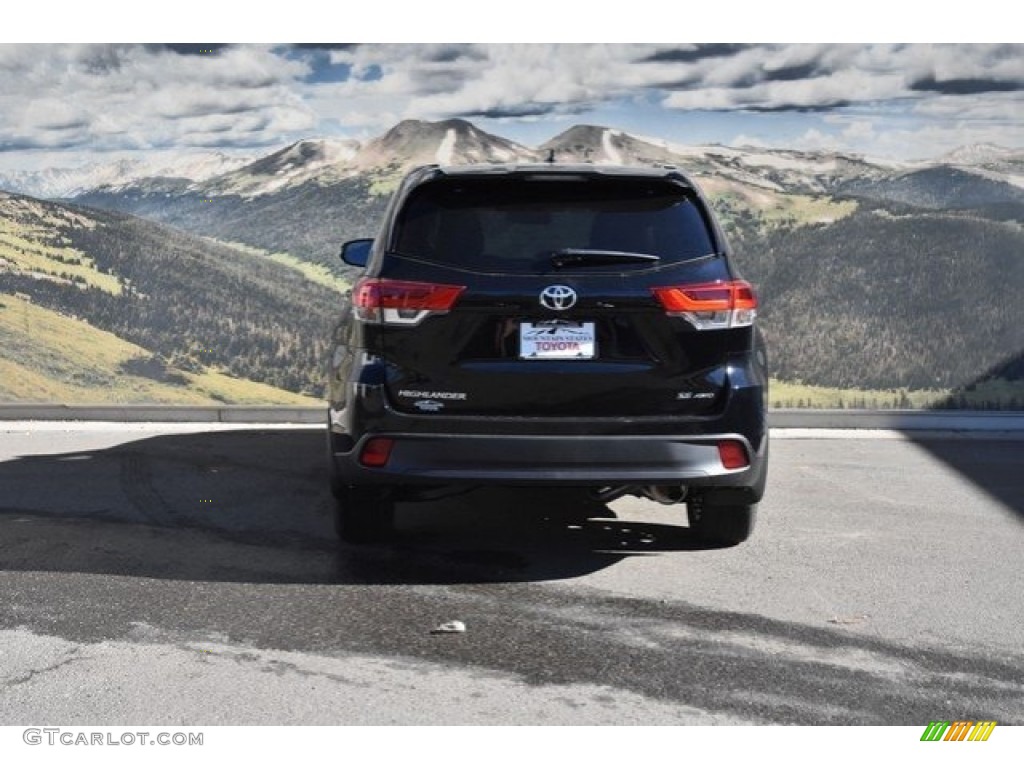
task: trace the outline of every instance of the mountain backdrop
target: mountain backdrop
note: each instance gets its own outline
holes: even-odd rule
[[[432,123],[407,120],[367,143],[329,139],[304,140],[261,157],[189,155],[176,164],[170,159],[0,177],[0,266],[0,372],[0,399],[202,399],[235,402],[319,397],[327,331],[350,273],[336,260],[341,241],[374,234],[390,194],[405,171],[418,164],[519,163],[544,161],[676,165],[695,178],[709,196],[730,236],[741,271],[759,288],[778,404],[906,405],[942,401],[950,405],[1024,406],[1024,170],[1024,152],[986,145],[967,147],[933,161],[897,164],[840,153],[681,145],[598,126],[576,125],[533,149],[485,132],[461,119]],[[135,344],[88,370],[56,362],[64,352],[39,343],[44,325],[56,336],[107,334],[97,345]]]

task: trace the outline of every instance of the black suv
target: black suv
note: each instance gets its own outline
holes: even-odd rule
[[[766,420],[767,373],[763,339],[755,324],[757,299],[750,285],[739,278],[720,230],[696,185],[676,169],[540,164],[499,166],[421,167],[408,174],[392,198],[378,238],[347,242],[341,251],[345,263],[365,269],[350,292],[334,334],[329,386],[329,466],[340,537],[353,542],[381,537],[391,529],[395,501],[434,498],[447,491],[487,485],[551,485],[588,487],[604,502],[629,493],[669,504],[685,503],[693,534],[709,543],[736,544],[748,538],[766,482],[768,439]]]

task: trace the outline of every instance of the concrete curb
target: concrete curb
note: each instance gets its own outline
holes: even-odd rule
[[[73,405],[24,403],[20,404],[0,404],[0,421],[62,421],[190,423],[261,424],[326,424],[326,407],[290,406],[236,406],[144,405]],[[769,426],[774,429],[822,429],[919,431],[1024,433],[1024,412],[956,411],[905,411],[779,409],[769,411]]]
[[[768,420],[770,427],[777,428],[892,430],[903,432],[926,431],[959,432],[1024,432],[1024,412],[976,411],[841,410],[780,409],[769,411]]]
[[[0,404],[0,421],[63,421],[201,423],[272,423],[326,424],[326,404],[321,408],[302,406],[202,406],[178,405],[70,405],[48,404]]]

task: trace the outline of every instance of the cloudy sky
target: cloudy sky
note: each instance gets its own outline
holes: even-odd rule
[[[263,152],[308,136],[371,137],[403,118],[438,119],[464,116],[486,129],[531,146],[578,122],[597,123],[683,143],[755,144],[804,149],[828,148],[902,159],[934,156],[971,142],[1024,148],[1024,45],[567,44],[143,45],[27,45],[0,43],[0,169],[78,164],[103,153],[144,150],[220,148]]]

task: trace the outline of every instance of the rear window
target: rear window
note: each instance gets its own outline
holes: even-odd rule
[[[392,250],[398,254],[442,264],[483,271],[526,272],[551,270],[553,255],[566,249],[596,250],[659,256],[659,266],[711,255],[714,245],[698,203],[678,185],[658,180],[586,179],[571,180],[537,177],[533,179],[446,179],[422,185],[412,193],[399,215]],[[629,265],[591,265],[587,269],[618,271],[652,265],[648,261]]]

